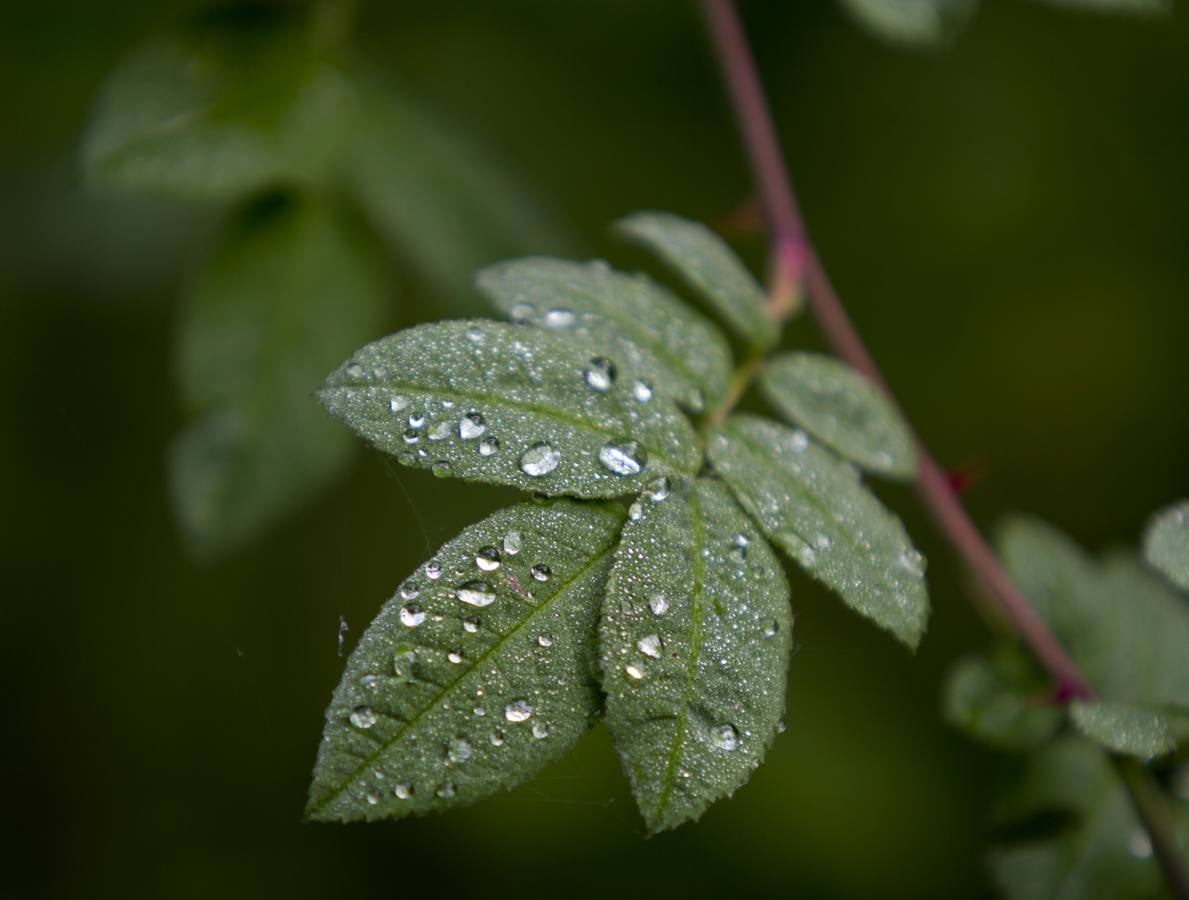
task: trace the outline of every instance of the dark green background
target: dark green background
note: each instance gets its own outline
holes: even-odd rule
[[[797,646],[789,679],[788,729],[750,784],[695,825],[646,841],[604,730],[597,728],[568,760],[519,790],[444,816],[370,827],[304,826],[299,820],[324,708],[342,665],[335,648],[340,614],[354,639],[392,589],[433,547],[513,494],[439,481],[362,451],[350,477],[256,545],[211,567],[187,562],[171,520],[164,485],[164,449],[181,420],[169,359],[179,287],[209,244],[216,214],[80,187],[75,149],[98,83],[137,42],[194,8],[193,2],[13,4],[0,31],[0,358],[7,393],[2,434],[6,817],[11,827],[0,895],[163,897],[641,896],[970,897],[989,891],[981,865],[984,808],[1007,772],[1002,761],[946,729],[936,711],[945,667],[986,640],[963,576],[908,491],[887,491],[928,557],[935,614],[915,659],[796,574]],[[1184,14],[1148,21],[1069,14],[1024,2],[991,2],[951,48],[916,54],[888,48],[859,31],[829,3],[743,3],[806,215],[842,294],[909,413],[944,462],[986,468],[968,501],[981,524],[1022,508],[1044,515],[1093,548],[1133,541],[1153,507],[1189,492],[1189,28]],[[640,266],[644,258],[609,241],[604,224],[632,208],[658,207],[713,220],[746,196],[749,180],[697,18],[687,2],[436,2],[369,3],[356,41],[498,149],[574,227],[589,253]],[[392,326],[436,317],[438,302],[394,265]],[[803,319],[790,329],[790,343],[817,344],[814,326]],[[740,246],[759,264],[756,241]]]

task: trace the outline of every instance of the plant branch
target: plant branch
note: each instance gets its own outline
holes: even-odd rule
[[[797,284],[803,278],[813,314],[834,352],[881,387],[895,403],[894,395],[849,317],[806,231],[748,43],[732,0],[699,0],[767,217],[772,251],[769,311],[778,321],[788,317],[794,307],[787,299],[798,297]],[[1095,697],[1095,692],[1003,566],[967,512],[945,472],[918,435],[914,436],[919,462],[918,490],[935,523],[972,571],[983,581],[1009,622],[1055,681],[1058,700]],[[1143,771],[1124,773],[1137,813],[1149,833],[1168,884],[1178,898],[1185,898],[1188,880],[1168,822]]]

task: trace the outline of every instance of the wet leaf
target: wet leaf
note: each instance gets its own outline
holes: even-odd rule
[[[1007,750],[1019,751],[1037,748],[1055,734],[1063,719],[1062,711],[1047,694],[1046,687],[1028,678],[1027,667],[1013,654],[1001,654],[994,661],[980,657],[968,657],[957,664],[947,680],[944,701],[945,718],[953,725],[980,741]]]
[[[209,16],[184,35],[151,43],[126,62],[109,80],[98,102],[83,148],[84,167],[93,182],[221,200],[281,182],[314,180],[324,172],[357,115],[354,89],[341,72],[318,60],[302,33],[278,14],[259,9]]]
[[[713,406],[724,395],[731,370],[730,349],[716,328],[665,289],[643,275],[630,275],[612,270],[602,262],[580,263],[541,257],[507,261],[481,271],[476,280],[478,288],[515,321],[555,330],[570,330],[587,336],[610,355],[631,361],[635,369],[653,374],[639,388],[641,395],[655,391],[673,398],[697,412],[704,406]]]
[[[1159,711],[1146,707],[1116,702],[1075,700],[1070,704],[1069,713],[1074,724],[1084,735],[1112,752],[1132,755],[1146,761],[1175,749],[1175,742],[1170,732],[1170,725]]]
[[[626,237],[652,251],[678,274],[690,287],[696,291],[733,331],[755,348],[766,349],[775,344],[779,331],[767,312],[764,292],[755,279],[725,242],[704,225],[665,212],[638,212],[621,219],[616,225],[617,230]]]
[[[361,348],[327,379],[319,393],[327,409],[363,436],[407,465],[432,469],[436,474],[509,485],[549,495],[608,497],[632,493],[657,476],[696,471],[700,463],[697,440],[687,420],[666,397],[637,401],[632,386],[640,375],[605,357],[582,338],[485,320],[463,320],[423,325],[394,334]]]
[[[1183,501],[1157,513],[1149,525],[1144,540],[1145,555],[1149,563],[1163,573],[1171,582],[1184,590],[1189,591],[1189,501]]]
[[[913,478],[917,469],[911,433],[898,411],[882,390],[841,360],[812,353],[789,353],[774,357],[766,363],[759,382],[765,397],[790,423],[800,426],[843,457],[872,472],[898,478]]]
[[[321,411],[313,393],[327,368],[381,326],[384,301],[382,275],[363,235],[355,233],[322,204],[273,198],[235,218],[214,256],[203,265],[186,299],[178,346],[181,388],[192,421],[171,449],[171,488],[182,529],[199,555],[215,555],[253,537],[323,487],[350,457],[353,442]]]
[[[339,821],[390,818],[454,807],[524,781],[572,747],[598,710],[599,696],[595,680],[595,635],[600,601],[622,520],[618,508],[562,500],[507,508],[464,530],[406,580],[361,637],[327,711],[324,736],[313,777],[307,814],[311,819]]]
[[[928,617],[928,598],[924,580],[925,560],[912,546],[900,520],[886,509],[849,467],[804,434],[754,416],[735,415],[709,439],[709,459],[769,538],[810,574],[832,588],[849,606],[893,633],[910,647],[917,647]]]
[[[608,586],[600,632],[600,652],[607,703],[606,717],[636,798],[651,833],[697,818],[710,804],[743,784],[763,757],[780,727],[792,625],[788,588],[775,555],[720,482],[678,480],[666,491],[646,494],[624,530]]]

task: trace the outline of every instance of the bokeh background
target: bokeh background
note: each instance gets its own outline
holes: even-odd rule
[[[8,7],[0,33],[0,367],[8,395],[0,438],[3,586],[4,752],[9,830],[0,895],[160,897],[646,896],[977,897],[990,893],[982,865],[986,806],[1009,773],[1008,761],[972,745],[941,723],[937,696],[946,667],[987,640],[966,579],[907,491],[886,491],[928,557],[935,614],[915,658],[793,572],[798,638],[789,683],[788,729],[748,785],[693,826],[646,840],[604,729],[593,730],[572,756],[520,789],[446,815],[367,827],[305,826],[300,817],[325,705],[342,667],[335,645],[341,615],[349,646],[398,582],[435,546],[514,495],[401,470],[362,447],[350,474],[262,539],[213,565],[191,562],[173,524],[165,483],[165,447],[183,422],[170,358],[181,288],[210,244],[221,211],[83,187],[76,150],[101,79],[137,44],[195,9],[194,2],[70,2]],[[948,47],[916,54],[882,44],[856,28],[832,3],[742,4],[808,220],[842,294],[913,420],[945,463],[982,470],[968,502],[986,527],[1011,510],[1035,511],[1095,548],[1134,542],[1150,510],[1189,491],[1189,21],[1182,10],[1160,20],[1084,15],[1013,0],[990,2]],[[633,208],[656,207],[719,222],[747,198],[750,183],[697,16],[686,1],[365,3],[354,42],[497,151],[569,227],[579,252],[638,267],[647,261],[608,238],[606,223]],[[393,262],[389,327],[440,317],[442,300]],[[810,321],[791,327],[789,345],[821,346]],[[760,240],[745,237],[738,247],[759,267]]]

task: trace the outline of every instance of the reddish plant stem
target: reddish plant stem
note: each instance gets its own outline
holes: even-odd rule
[[[796,309],[799,283],[804,280],[812,313],[836,353],[894,397],[841,301],[806,231],[750,49],[732,0],[699,0],[768,221],[772,256],[768,312],[781,322]],[[918,490],[935,523],[967,565],[986,586],[1009,622],[1054,680],[1058,701],[1097,696],[1087,680],[1005,569],[969,515],[942,468],[919,437],[914,435],[919,463]],[[1149,832],[1166,879],[1175,896],[1185,900],[1186,873],[1166,818],[1161,814],[1158,795],[1141,767],[1133,767],[1132,776],[1125,781],[1142,824]]]

